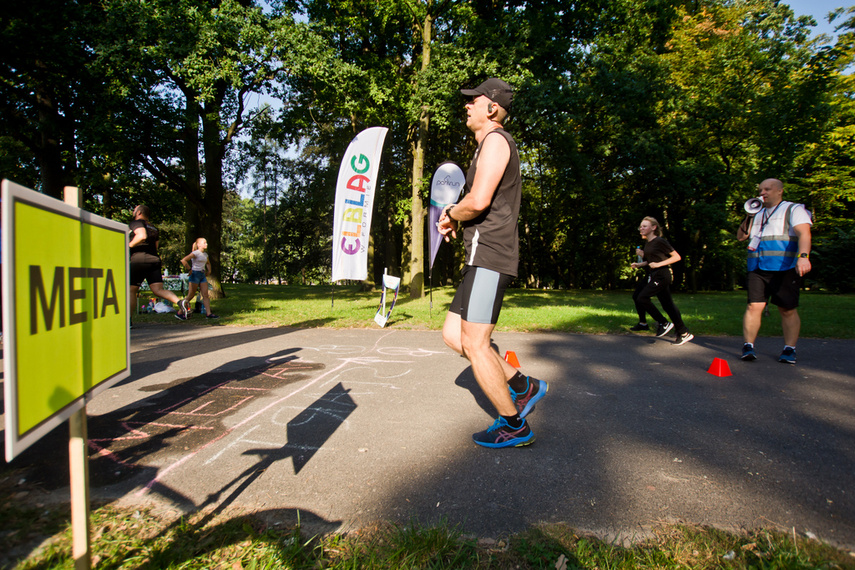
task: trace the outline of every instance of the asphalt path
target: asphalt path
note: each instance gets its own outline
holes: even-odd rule
[[[549,392],[528,418],[537,440],[526,448],[488,449],[474,445],[470,435],[491,425],[495,413],[481,394],[466,360],[445,347],[438,332],[387,329],[308,329],[142,325],[132,331],[132,376],[99,395],[88,406],[92,498],[124,505],[159,505],[185,513],[201,509],[253,511],[275,524],[299,523],[312,532],[350,531],[378,521],[450,523],[475,536],[498,538],[540,522],[560,522],[611,538],[642,537],[658,522],[681,522],[733,529],[772,527],[813,536],[855,550],[855,341],[802,338],[796,367],[776,362],[782,339],[759,338],[758,361],[740,362],[740,338],[700,337],[682,347],[649,334],[585,335],[546,333],[495,333],[493,340],[501,354],[513,350],[524,372],[549,382]],[[61,441],[68,432],[60,428],[12,461],[47,492],[67,493],[67,466]],[[724,377],[708,372],[715,358],[723,359],[732,374]]]

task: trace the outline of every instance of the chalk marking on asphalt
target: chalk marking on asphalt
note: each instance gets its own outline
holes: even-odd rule
[[[90,438],[89,441],[112,441],[127,440],[146,439],[151,435],[143,431],[132,428],[127,422],[120,422],[120,426],[127,430],[130,435],[126,435],[121,437],[109,438]]]
[[[408,374],[413,371],[408,371],[402,374],[390,376],[376,376],[380,381],[375,382],[354,380],[351,379],[347,380],[349,384],[358,384],[384,387],[395,390],[401,390],[403,388],[391,383],[381,381],[383,380],[400,378]],[[371,394],[374,392],[363,392],[362,394]],[[324,385],[330,384],[328,383]]]
[[[376,350],[378,353],[389,356],[410,356],[419,358],[432,356],[438,354],[443,354],[445,351],[434,351],[423,349],[413,349],[405,347],[384,347]]]
[[[214,390],[225,386],[235,380],[228,380],[208,388],[200,392],[196,395],[192,397],[189,397],[176,403],[171,406],[161,409],[156,412],[165,415],[175,408],[179,407],[185,403],[194,399],[197,399],[202,396]]]
[[[261,427],[260,425],[255,425],[237,437],[235,441],[225,446],[218,452],[202,464],[207,465],[212,462],[218,459],[221,455],[234,446],[244,441],[244,437],[255,430]]]
[[[346,370],[347,373],[366,370],[373,371],[374,377],[380,380],[399,378],[409,374],[413,371],[409,369],[402,373],[388,376],[381,376],[377,368],[370,366],[359,366]],[[400,389],[392,384],[385,382],[368,382],[364,381],[348,380],[348,382],[387,385],[393,388]],[[324,384],[332,383],[332,379]]]
[[[289,423],[294,419],[289,417],[288,421],[281,421],[277,419],[280,412],[291,409],[296,410],[303,410],[298,406],[283,406],[276,411],[271,419],[271,423],[276,426],[301,426],[307,424],[315,418],[317,414],[323,414],[331,417],[340,422],[340,425],[348,424],[347,415],[334,409],[315,407],[309,409],[315,412],[312,416],[303,422],[297,423]]]
[[[378,345],[387,337],[394,333],[393,332],[392,330],[388,330],[385,334],[382,334],[378,337],[373,346],[370,350],[374,351],[378,351]]]
[[[342,363],[338,366],[328,371],[287,395],[269,404],[225,431],[220,435],[196,450],[182,457],[162,470],[140,490],[135,493],[136,496],[141,496],[148,492],[155,484],[160,482],[164,477],[187,461],[193,458],[199,453],[228,435],[245,424],[253,420],[273,407],[314,385],[329,375],[337,372],[346,366],[351,363],[352,359],[342,359]]]
[[[192,397],[188,397],[170,406],[156,411],[159,414],[166,415],[171,412],[171,410],[176,408],[192,400]]]
[[[96,457],[105,457],[117,463],[131,467],[140,467],[133,463],[129,463],[108,449],[99,445],[92,440],[88,440],[88,444],[90,448],[96,451]]]
[[[270,363],[275,362],[275,361],[284,359],[291,358],[291,355],[282,355],[278,356],[272,357],[265,359],[265,363]]]
[[[285,444],[281,444],[273,442],[264,441],[248,440],[243,440],[244,443],[248,443],[258,445],[264,445],[275,446],[279,448],[296,450],[303,451],[322,451],[322,448],[313,446],[303,445]]]
[[[123,422],[123,426],[126,423],[129,425],[132,424],[144,426],[151,426],[171,428],[190,429],[211,430],[215,428],[211,426],[200,426],[189,424],[173,424],[157,422],[127,421],[127,422]]]
[[[322,345],[318,347],[301,347],[300,350],[314,350],[320,352],[325,352],[336,355],[342,355],[352,353],[361,353],[365,352],[365,346],[349,345]]]
[[[285,355],[276,356],[265,359],[265,363],[273,363],[280,360],[290,359],[284,363],[286,366],[293,367],[293,365],[314,364],[316,362],[298,357],[294,358],[291,354]]]
[[[213,430],[213,426],[199,426],[187,424],[169,424],[157,422],[120,422],[120,425],[125,428],[128,432],[135,435],[110,438],[93,438],[87,440],[89,447],[96,452],[96,457],[103,457],[111,460],[116,463],[136,468],[141,466],[134,463],[130,463],[97,442],[105,441],[110,442],[125,440],[150,439],[153,435],[140,430],[131,428],[130,424],[145,426],[150,426],[172,428],[177,428],[183,430]]]
[[[360,357],[349,359],[351,361],[358,364],[376,364],[381,363],[388,364],[392,363],[397,364],[412,364],[414,361],[406,360],[387,360],[376,357],[367,356],[365,357]]]
[[[184,430],[189,429],[195,429],[210,430],[215,428],[208,426],[198,426],[186,424],[170,424],[154,422],[140,422],[124,421],[119,424],[128,431],[129,435],[107,438],[92,438],[88,441],[109,441],[134,440],[151,438],[151,434],[139,429],[132,428],[131,425],[150,426],[172,428],[176,428]]]
[[[270,368],[265,370],[259,371],[260,374],[266,376],[279,379],[289,376],[293,374],[297,371],[305,369],[308,370],[313,370],[308,366],[304,368],[295,368],[291,367],[285,368]]]
[[[228,435],[246,423],[253,420],[273,407],[316,384],[326,377],[342,369],[352,363],[365,364],[388,363],[400,363],[411,364],[411,361],[391,361],[373,357],[343,358],[340,365],[330,370],[287,395],[269,404],[230,428],[222,434],[191,453],[184,456],[162,470],[140,490],[135,495],[140,496],[149,491],[155,484],[159,482],[168,474],[199,453]],[[331,345],[323,345],[319,347],[302,347],[303,350],[311,349],[328,352],[332,354],[339,350],[345,349],[349,352],[356,351],[364,351],[364,347]],[[379,342],[394,331],[389,331],[388,335],[383,335],[374,346],[375,351]]]
[[[248,439],[247,436],[261,426],[256,425],[246,431],[202,464],[207,465],[218,460],[226,452],[239,444],[250,444],[270,446],[272,448],[284,448],[295,449],[305,451],[320,451],[320,447],[293,444],[288,442],[283,443],[278,441],[273,442]],[[311,408],[318,414],[325,414],[331,416],[343,424],[347,422],[346,416],[325,408]],[[287,409],[292,409],[301,410],[300,406],[286,406],[281,408],[271,419],[271,423],[275,425],[287,425],[287,423],[277,421],[276,417],[279,411]],[[296,424],[290,424],[295,426],[304,425],[310,422],[315,418],[314,414],[304,422]]]
[[[207,417],[215,417],[224,414],[237,408],[246,402],[254,398],[254,396],[246,396],[228,408],[212,413],[201,413],[198,411],[215,402],[210,401],[197,407],[193,410],[188,412],[173,411],[169,413],[171,414],[186,416]]]

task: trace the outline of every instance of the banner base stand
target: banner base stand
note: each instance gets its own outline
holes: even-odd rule
[[[374,318],[375,323],[384,328],[388,321],[397,299],[399,292],[401,279],[398,277],[391,276],[386,273],[387,269],[384,269],[383,282],[383,289],[380,304]],[[395,292],[388,312],[385,311],[387,292],[390,288]]]

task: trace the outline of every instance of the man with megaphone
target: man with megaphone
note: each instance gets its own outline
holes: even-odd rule
[[[804,205],[783,200],[783,184],[780,180],[769,178],[759,184],[759,199],[751,199],[744,204],[748,215],[739,227],[736,238],[740,241],[749,240],[747,265],[748,269],[747,281],[748,303],[743,319],[744,342],[741,360],[750,361],[757,359],[754,344],[760,328],[763,311],[768,301],[778,306],[781,317],[785,346],[778,360],[783,363],[796,364],[795,348],[800,332],[800,318],[797,310],[802,277],[811,270],[809,255],[811,247],[811,216]],[[762,200],[762,206],[755,203]]]

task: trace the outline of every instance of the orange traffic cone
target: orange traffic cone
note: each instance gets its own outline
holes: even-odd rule
[[[728,363],[724,360],[720,358],[714,358],[713,362],[707,372],[719,377],[724,377],[732,375]]]
[[[514,351],[506,351],[504,358],[504,360],[514,367],[519,369],[521,367],[516,355]]]

